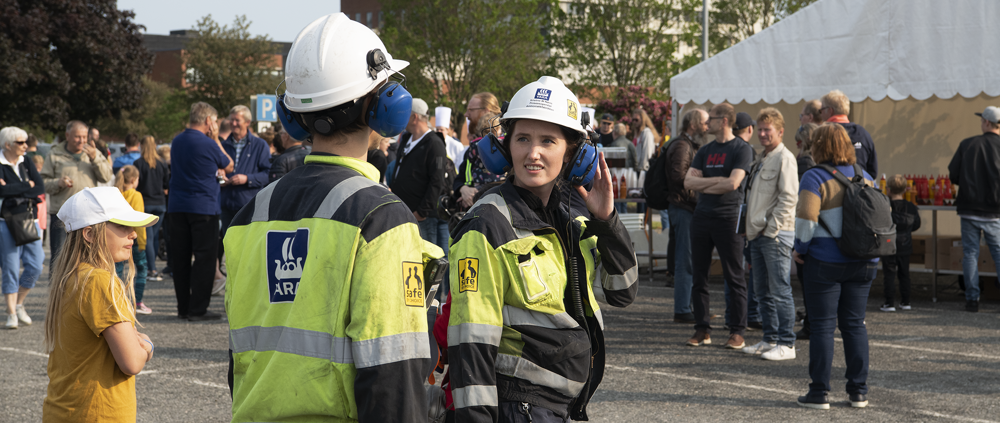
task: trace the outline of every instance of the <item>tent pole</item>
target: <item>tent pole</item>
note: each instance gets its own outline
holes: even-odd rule
[[[671,99],[671,133],[673,138],[678,134],[677,129],[678,115],[677,117],[678,111],[678,105],[676,100]]]
[[[703,27],[702,42],[702,61],[708,60],[708,38],[709,40],[708,31],[709,20],[708,18],[709,14],[708,10],[709,4],[709,0],[703,0],[703,10],[702,23]]]

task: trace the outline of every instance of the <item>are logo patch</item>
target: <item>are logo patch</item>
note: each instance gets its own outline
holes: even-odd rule
[[[423,264],[414,262],[402,262],[402,275],[404,287],[404,301],[407,306],[424,307],[424,291],[423,270]]]
[[[465,292],[467,291],[478,292],[478,259],[474,258],[465,258],[460,260],[458,264],[459,275],[459,284],[460,292]]]
[[[302,276],[308,250],[309,234],[309,228],[300,228],[295,231],[268,231],[266,238],[267,277],[270,303],[286,303],[293,302]]]

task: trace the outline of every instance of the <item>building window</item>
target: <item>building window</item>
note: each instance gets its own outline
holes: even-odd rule
[[[383,13],[384,12],[380,11],[378,13],[378,26],[380,29],[384,27]]]
[[[371,12],[367,12],[366,15],[366,25],[370,28],[372,28],[372,23],[373,13]]]
[[[362,16],[360,12],[355,14],[355,21],[360,23],[361,21],[361,16]]]

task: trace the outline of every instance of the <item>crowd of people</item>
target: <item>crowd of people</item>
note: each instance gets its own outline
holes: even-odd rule
[[[776,108],[762,108],[754,118],[726,103],[686,109],[676,138],[662,137],[645,110],[630,111],[628,125],[607,112],[594,123],[561,80],[546,76],[525,85],[507,103],[484,91],[466,101],[466,125],[456,125],[448,107],[431,108],[398,82],[407,63],[392,57],[376,33],[338,13],[321,18],[300,32],[289,55],[279,130],[255,135],[249,107],[237,105],[224,117],[209,103],[193,103],[186,129],[160,148],[152,137],[127,136],[122,154],[114,158],[96,130],[77,120],[67,123],[64,138],[42,157],[35,138],[15,126],[0,129],[0,170],[2,281],[9,329],[33,323],[22,304],[44,269],[42,239],[47,230],[51,252],[46,330],[50,381],[43,411],[45,421],[135,421],[135,377],[153,356],[154,341],[138,331],[136,315],[154,312],[142,301],[146,281],[172,275],[179,318],[196,322],[223,318],[209,309],[213,294],[224,295],[228,323],[233,421],[282,421],[307,417],[370,421],[409,421],[430,414],[445,421],[513,421],[562,422],[587,419],[587,404],[603,378],[605,348],[600,304],[627,307],[637,296],[638,261],[617,207],[602,147],[625,147],[625,166],[644,171],[662,154],[669,206],[661,213],[669,234],[674,323],[694,325],[688,347],[711,346],[713,328],[728,331],[723,347],[771,361],[796,360],[796,340],[809,340],[809,385],[799,406],[828,409],[835,328],[842,333],[848,393],[852,407],[867,406],[868,342],[864,311],[880,259],[885,273],[885,311],[896,311],[896,278],[901,310],[912,309],[908,270],[913,232],[921,227],[917,207],[902,198],[907,182],[900,176],[889,178],[884,218],[894,223],[892,254],[872,258],[847,249],[849,202],[876,183],[877,157],[870,133],[848,119],[851,101],[838,89],[805,104],[795,136],[797,155],[783,144],[785,118]],[[996,260],[1000,257],[1000,109],[991,106],[979,114],[983,135],[963,140],[949,166],[952,182],[961,187],[956,203],[962,226],[967,311],[979,311],[978,256],[981,235]],[[724,325],[714,324],[708,287],[710,265],[717,253],[725,283]],[[799,333],[791,281],[792,265],[802,286],[806,315]],[[449,365],[439,395],[429,395],[424,385],[433,368]],[[167,268],[156,269],[161,234],[166,240]],[[762,329],[759,343],[746,342],[747,328]]]

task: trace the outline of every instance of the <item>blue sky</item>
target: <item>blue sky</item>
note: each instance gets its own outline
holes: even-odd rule
[[[253,35],[268,35],[273,41],[292,42],[299,31],[309,23],[325,14],[340,12],[340,0],[288,0],[282,1],[242,0],[238,1],[226,0],[221,1],[203,0],[118,0],[119,10],[132,10],[136,13],[135,21],[146,26],[146,34],[168,35],[170,30],[191,29],[201,17],[211,14],[213,19],[221,25],[230,25],[236,16],[245,14],[251,22],[250,30]]]

